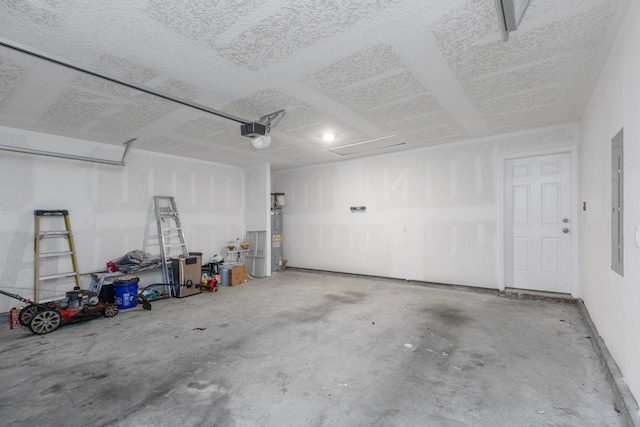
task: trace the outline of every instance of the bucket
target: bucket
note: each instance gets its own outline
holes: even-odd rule
[[[227,264],[228,265],[219,265],[218,268],[219,275],[221,276],[221,286],[229,286],[229,271],[231,267]]]
[[[136,299],[138,292],[138,283],[139,279],[137,277],[128,279],[120,280],[116,280],[113,282],[115,295],[116,299],[116,303],[120,309],[126,309],[135,307],[137,304]]]
[[[218,266],[219,275],[221,276],[220,286],[230,286],[231,276],[230,270],[243,264],[235,262],[228,263],[222,264]]]
[[[106,283],[102,285],[102,286],[99,293],[99,301],[104,302],[106,302],[110,304],[114,304],[115,302],[115,295],[114,284],[112,283]]]

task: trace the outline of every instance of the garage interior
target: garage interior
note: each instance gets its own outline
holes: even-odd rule
[[[640,425],[637,398],[640,394],[640,290],[640,202],[633,188],[640,172],[640,4],[631,0],[465,0],[322,2],[277,0],[233,2],[147,0],[143,2],[27,0],[0,4],[0,160],[2,221],[0,225],[0,335],[1,368],[0,416],[15,425],[93,424],[98,425],[582,425]],[[97,319],[33,333],[34,323],[16,324],[14,315],[29,304],[5,293],[49,306],[32,309],[36,324],[50,311],[64,322],[77,301],[71,297],[103,285],[116,291]],[[68,212],[73,255],[40,259],[39,212]],[[156,198],[173,199],[184,242],[177,252],[166,251]],[[197,254],[200,281],[216,279],[217,285],[192,288],[173,283],[181,261]],[[117,270],[134,251],[162,262],[144,270]],[[137,294],[152,284],[148,309],[139,295],[128,307],[121,299],[133,275]],[[39,279],[65,269],[71,257],[72,277]],[[240,270],[247,272],[238,283],[230,283]],[[117,316],[104,317],[117,304]]]

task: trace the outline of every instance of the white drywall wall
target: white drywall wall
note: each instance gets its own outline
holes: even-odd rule
[[[433,148],[334,163],[324,166],[304,168],[273,173],[273,187],[287,195],[287,206],[283,209],[284,255],[290,266],[425,281],[494,288],[498,288],[501,268],[499,239],[500,193],[499,173],[503,156],[579,145],[580,125],[572,124],[491,137]],[[350,213],[350,206],[366,206],[366,213]]]
[[[636,244],[635,228],[640,226],[640,193],[637,186],[640,181],[640,50],[637,45],[640,38],[640,3],[633,2],[583,117],[582,195],[588,209],[583,214],[581,268],[584,301],[598,330],[619,366],[635,398],[640,398],[640,271],[640,249]],[[611,140],[624,126],[624,277],[612,272],[611,264]]]
[[[269,222],[270,181],[270,168],[269,164],[262,164],[244,168],[245,180],[245,224],[248,230],[266,230]]]
[[[160,254],[152,199],[154,195],[175,196],[189,251],[203,252],[203,259],[222,252],[225,242],[242,235],[244,231],[244,173],[242,168],[136,150],[134,145],[127,156],[125,167],[114,166],[0,151],[0,265],[0,289],[33,298],[34,234],[34,209],[69,209],[80,273],[104,270],[106,262],[135,249]],[[120,160],[123,148],[56,136],[0,127],[0,144]],[[0,313],[21,303],[0,294]],[[42,299],[47,297],[46,289],[55,288],[55,284],[43,284]],[[141,277],[141,281],[161,280],[161,274],[152,276]],[[83,287],[88,287],[91,278],[83,275]],[[72,290],[68,282],[57,285],[64,290]]]
[[[269,236],[270,228],[270,198],[271,176],[269,164],[261,164],[245,168],[245,223],[246,231],[265,231]],[[270,275],[270,248],[267,244],[265,248],[266,252],[263,262],[265,275]]]

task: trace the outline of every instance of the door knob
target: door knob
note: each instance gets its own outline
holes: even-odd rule
[[[562,232],[566,234],[567,233],[569,233],[569,229],[568,228],[564,228],[563,227]]]

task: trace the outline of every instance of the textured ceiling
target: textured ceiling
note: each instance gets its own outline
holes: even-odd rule
[[[360,0],[356,1],[274,0],[215,1],[205,0],[91,0],[8,0],[0,3],[0,37],[90,68],[249,120],[284,108],[288,114],[272,132],[272,145],[257,151],[241,133],[239,124],[0,46],[0,125],[114,144],[136,137],[135,148],[243,166],[269,161],[274,170],[423,147],[486,135],[579,120],[630,0],[532,0],[519,29],[505,43],[501,40],[494,0]],[[327,149],[389,137],[402,142],[385,149],[342,156]],[[335,140],[327,144],[321,137],[327,130],[336,134]]]

